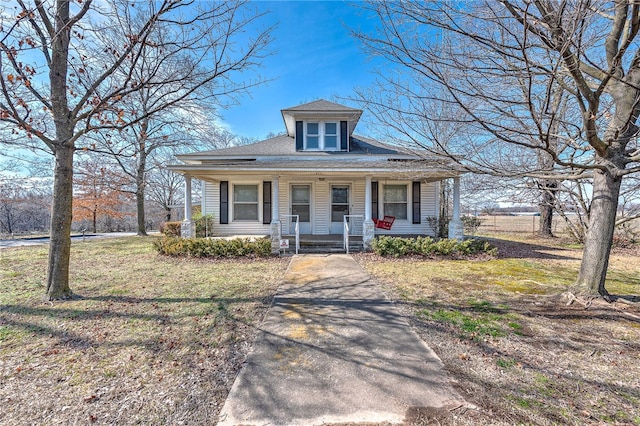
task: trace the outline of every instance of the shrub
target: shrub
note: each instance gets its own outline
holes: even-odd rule
[[[181,234],[181,226],[182,222],[178,221],[173,221],[175,222],[165,222],[164,225],[162,233],[166,236],[173,237],[179,237]]]
[[[212,234],[214,223],[214,218],[213,214],[202,215],[201,213],[198,213],[193,216],[193,220],[195,224],[196,237],[207,237]]]
[[[265,238],[254,240],[246,238],[239,238],[230,240],[220,239],[196,238],[164,237],[153,242],[155,248],[160,254],[172,256],[185,256],[202,258],[211,257],[218,258],[251,256],[256,257],[266,257],[271,255],[271,241]]]
[[[393,256],[397,257],[409,254],[413,251],[413,240],[406,238],[384,236],[380,236],[372,241],[372,248],[376,254],[383,256]]]
[[[481,226],[482,222],[481,218],[474,216],[462,216],[461,219],[462,220],[464,229],[467,234],[474,235],[477,231],[480,226]]]
[[[483,253],[493,255],[497,255],[497,249],[491,246],[488,242],[480,240],[472,239],[461,241],[454,239],[445,239],[435,240],[429,237],[405,238],[386,236],[381,236],[373,240],[372,248],[375,253],[382,256],[392,256],[397,257],[409,255],[426,256],[437,255],[450,256],[454,255],[461,256],[468,256]]]
[[[432,230],[434,235],[439,238],[446,238],[448,235],[448,228],[449,222],[451,218],[447,216],[440,217],[432,216],[427,216],[426,219],[427,226]]]

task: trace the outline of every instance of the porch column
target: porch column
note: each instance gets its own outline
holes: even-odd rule
[[[277,255],[280,251],[281,225],[279,214],[279,176],[274,176],[272,183],[272,220],[270,225],[271,241],[272,253]]]
[[[460,177],[454,177],[453,198],[453,212],[451,221],[449,223],[448,237],[452,239],[456,239],[461,240],[464,238],[464,231],[463,224],[460,218]]]
[[[185,202],[184,219],[181,225],[181,237],[186,238],[191,238],[196,236],[195,229],[195,225],[192,220],[192,198],[191,175],[184,175],[185,181]]]
[[[363,229],[363,245],[365,250],[370,250],[372,242],[375,236],[375,229],[374,224],[372,220],[372,213],[371,206],[372,202],[371,181],[371,176],[365,176],[365,203]]]

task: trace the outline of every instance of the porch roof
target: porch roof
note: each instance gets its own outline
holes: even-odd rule
[[[424,160],[369,160],[333,161],[326,159],[273,159],[269,160],[245,160],[209,161],[198,164],[191,164],[168,166],[171,170],[196,177],[204,177],[227,176],[231,173],[247,175],[255,174],[259,175],[276,174],[281,176],[294,174],[298,176],[302,175],[325,176],[368,176],[391,177],[401,179],[417,179],[438,180],[457,176],[461,174],[441,163]]]

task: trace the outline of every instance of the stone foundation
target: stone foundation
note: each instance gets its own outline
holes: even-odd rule
[[[281,225],[280,221],[271,222],[270,226],[271,242],[272,254],[279,254],[280,252],[281,229]]]
[[[375,237],[375,226],[373,221],[365,221],[363,224],[363,246],[365,251],[370,251],[373,240]]]

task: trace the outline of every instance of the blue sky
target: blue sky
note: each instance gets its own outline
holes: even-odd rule
[[[231,132],[238,135],[262,139],[270,132],[281,132],[285,130],[280,110],[322,98],[337,102],[336,96],[346,97],[352,95],[354,87],[367,87],[375,78],[373,70],[375,64],[361,48],[360,42],[350,35],[350,29],[370,30],[374,24],[358,6],[358,2],[335,1],[270,1],[254,0],[251,5],[269,13],[262,24],[277,25],[273,33],[272,49],[274,54],[265,59],[263,68],[258,71],[264,78],[275,80],[252,90],[251,95],[240,98],[240,105],[221,112],[222,120]]]

